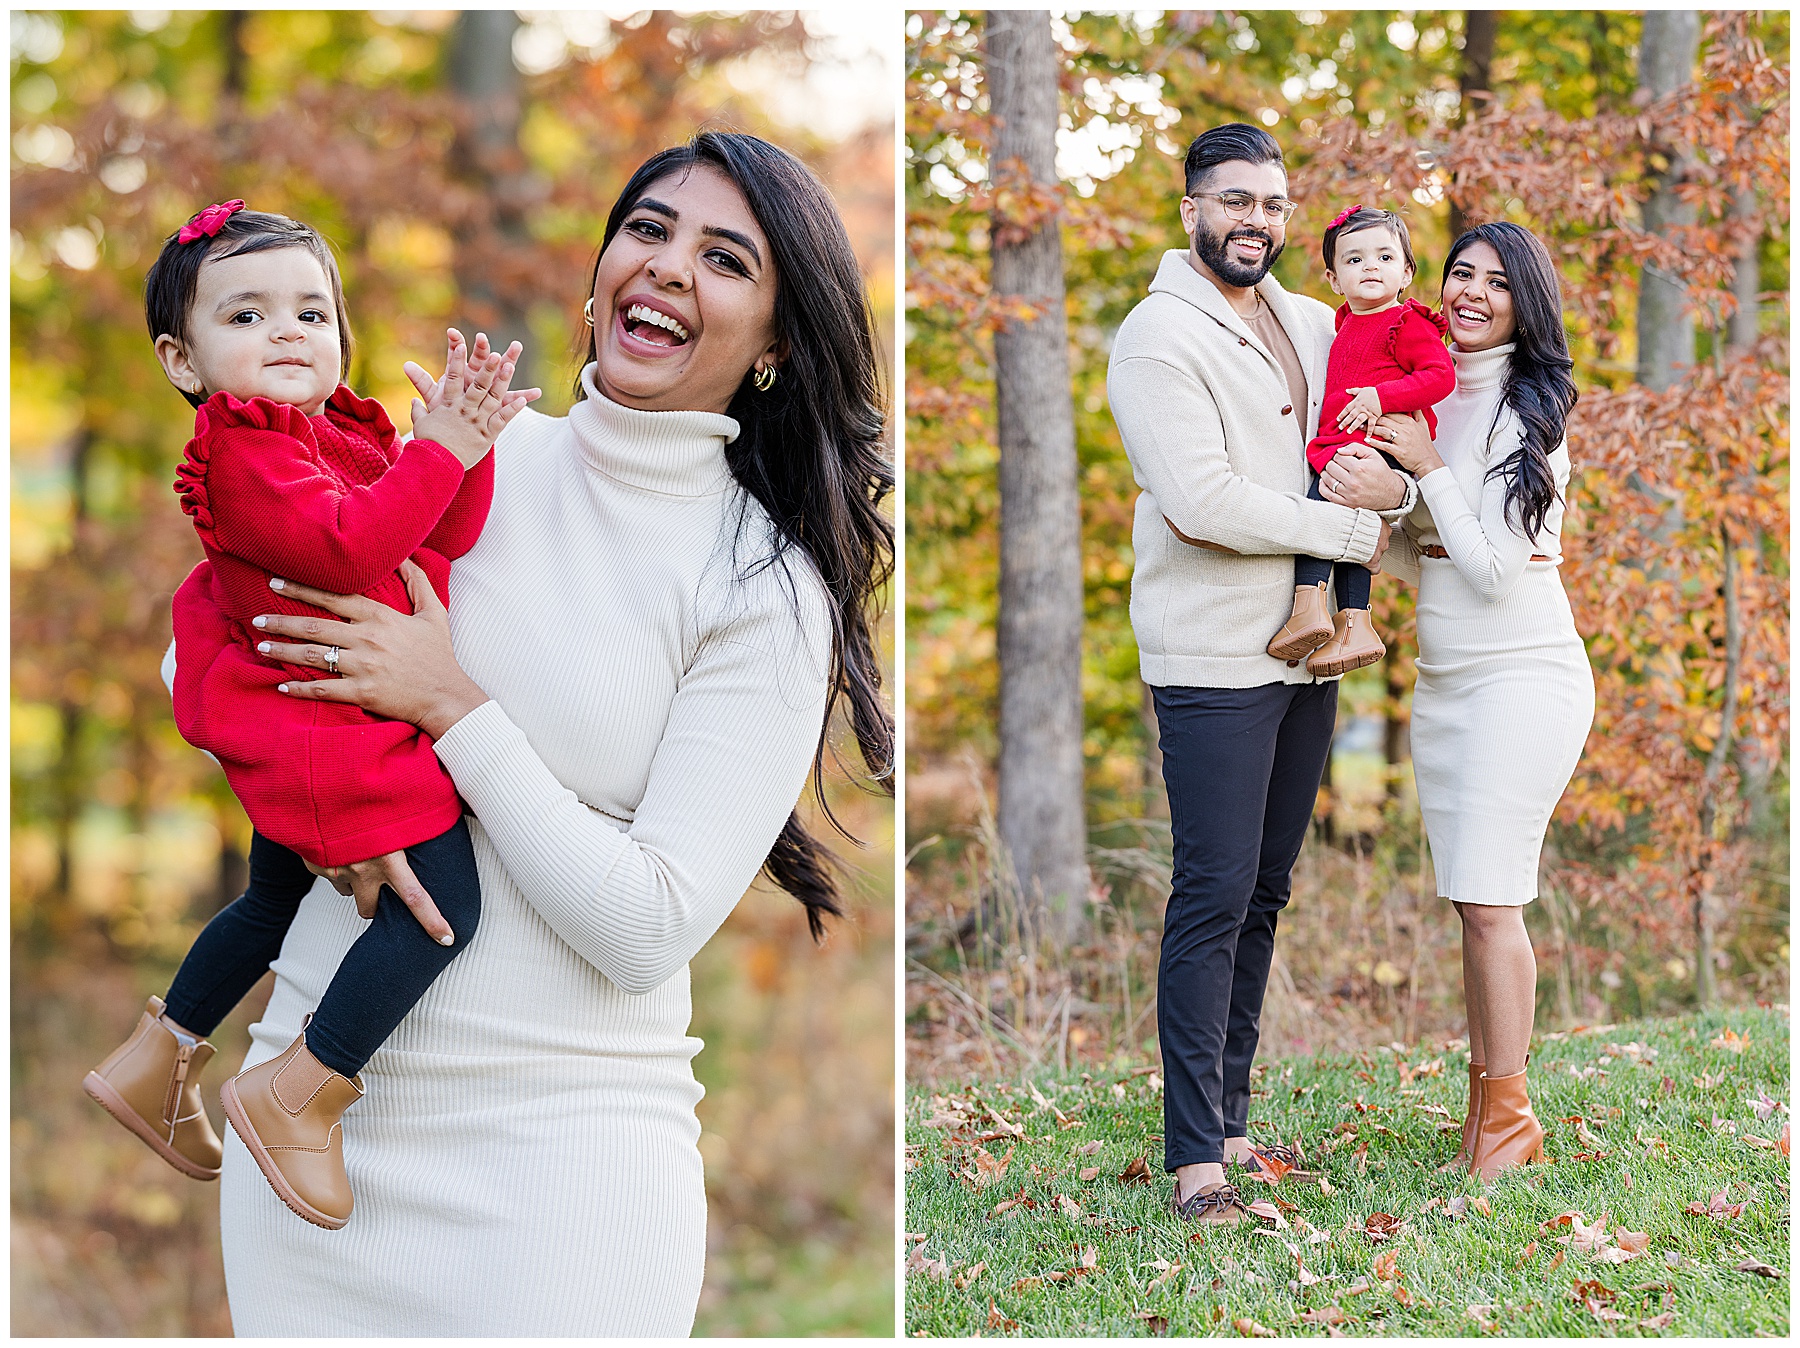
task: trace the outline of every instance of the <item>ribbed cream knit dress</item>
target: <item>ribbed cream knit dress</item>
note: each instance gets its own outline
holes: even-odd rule
[[[1593,676],[1558,573],[1563,495],[1571,472],[1566,443],[1550,455],[1558,495],[1535,541],[1524,538],[1504,511],[1505,482],[1486,471],[1518,448],[1520,429],[1510,410],[1501,411],[1501,385],[1514,347],[1510,344],[1473,354],[1452,349],[1458,390],[1436,408],[1440,426],[1435,447],[1446,465],[1420,479],[1421,501],[1384,558],[1384,568],[1416,582],[1418,659],[1410,732],[1415,777],[1440,895],[1462,903],[1514,906],[1536,899],[1541,849],[1548,822],[1578,763],[1594,714]],[[1441,546],[1449,558],[1422,556],[1418,544]]]
[[[806,560],[756,570],[771,537],[766,514],[729,479],[723,451],[738,426],[719,414],[627,410],[596,394],[592,366],[582,375],[589,397],[562,420],[522,411],[497,444],[495,501],[480,542],[452,568],[450,614],[457,659],[493,700],[460,720],[435,747],[469,807],[484,901],[479,931],[363,1072],[367,1093],[344,1117],[345,1159],[357,1206],[346,1228],[330,1233],[295,1218],[277,1199],[234,1134],[228,1138],[221,1197],[224,1255],[234,1329],[242,1336],[684,1336],[691,1331],[704,1268],[706,1212],[698,1134],[687,965],[750,885],[802,789],[821,730],[831,637],[826,592]],[[364,922],[323,882],[306,898],[275,966],[276,987],[245,1065],[275,1056],[291,1042]]]

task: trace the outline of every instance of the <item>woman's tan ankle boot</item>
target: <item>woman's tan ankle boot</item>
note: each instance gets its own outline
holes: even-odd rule
[[[243,1072],[222,1086],[222,1101],[228,1118],[278,1196],[296,1214],[320,1227],[336,1230],[344,1226],[352,1213],[353,1199],[343,1160],[341,1115],[364,1092],[359,1078],[349,1079],[325,1066],[307,1049],[304,1031],[282,1055]]]
[[[1470,1164],[1470,1173],[1489,1181],[1504,1170],[1516,1165],[1544,1161],[1543,1129],[1533,1114],[1526,1087],[1526,1071],[1497,1078],[1484,1073],[1482,1077],[1481,1104]]]
[[[1441,1173],[1468,1166],[1473,1153],[1475,1135],[1480,1113],[1483,1078],[1486,1064],[1471,1060],[1469,1066],[1469,1092],[1459,1151],[1453,1159],[1438,1168]]]
[[[1291,617],[1266,647],[1267,653],[1276,658],[1296,663],[1309,655],[1322,644],[1331,638],[1335,629],[1329,612],[1327,582],[1308,586],[1297,586]]]
[[[1386,647],[1373,628],[1368,609],[1339,609],[1334,619],[1334,631],[1332,637],[1317,649],[1307,661],[1308,671],[1318,677],[1335,677],[1374,663],[1386,655]]]
[[[182,1040],[165,1019],[162,999],[152,996],[132,1036],[84,1078],[83,1089],[97,1103],[171,1165],[190,1177],[212,1181],[219,1177],[222,1145],[204,1110],[198,1088],[202,1070],[214,1054],[214,1045],[203,1039]]]

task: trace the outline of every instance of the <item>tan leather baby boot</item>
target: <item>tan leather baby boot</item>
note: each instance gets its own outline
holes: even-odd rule
[[[203,1068],[216,1052],[207,1040],[178,1035],[164,1016],[164,1001],[152,995],[131,1037],[84,1078],[83,1089],[91,1098],[172,1166],[194,1179],[217,1180],[223,1147],[203,1108],[198,1086]]]
[[[325,1229],[341,1229],[352,1213],[353,1199],[343,1160],[341,1115],[363,1092],[360,1077],[349,1079],[323,1065],[306,1047],[304,1031],[283,1054],[246,1071],[224,1084],[221,1095],[226,1114],[277,1195],[299,1216]]]
[[[1266,647],[1267,653],[1276,658],[1295,662],[1308,656],[1323,643],[1332,637],[1334,629],[1328,606],[1328,582],[1320,581],[1316,585],[1296,586],[1292,615]]]
[[[1334,619],[1334,632],[1331,638],[1318,648],[1307,661],[1308,671],[1317,677],[1334,677],[1374,663],[1386,656],[1386,648],[1373,628],[1368,609],[1339,609]]]

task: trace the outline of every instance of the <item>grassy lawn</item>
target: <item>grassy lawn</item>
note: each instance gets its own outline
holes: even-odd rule
[[[1161,1080],[1143,1066],[910,1094],[907,1104],[906,1330],[917,1335],[1604,1335],[1786,1335],[1789,1330],[1789,1158],[1784,1152],[1790,1038],[1785,1008],[1720,1012],[1541,1035],[1531,1064],[1533,1100],[1555,1163],[1513,1171],[1490,1185],[1434,1171],[1455,1152],[1466,1093],[1466,1053],[1458,1043],[1259,1063],[1253,1085],[1252,1139],[1303,1139],[1308,1169],[1325,1174],[1325,1184],[1239,1182],[1248,1199],[1272,1200],[1286,1228],[1264,1218],[1232,1228],[1183,1226],[1167,1211],[1172,1181],[1161,1172]],[[1122,1179],[1137,1157],[1148,1157],[1149,1183]]]

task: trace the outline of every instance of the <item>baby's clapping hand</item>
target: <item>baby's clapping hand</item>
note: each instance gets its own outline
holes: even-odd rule
[[[1379,393],[1374,387],[1362,387],[1349,390],[1354,396],[1340,413],[1337,420],[1340,430],[1353,431],[1371,424],[1383,414]]]
[[[499,432],[524,406],[542,395],[539,389],[513,390],[509,387],[523,346],[515,340],[503,354],[492,351],[485,334],[478,333],[473,350],[467,349],[462,333],[453,328],[447,330],[448,346],[444,377],[436,381],[419,365],[408,361],[403,369],[419,394],[411,404],[414,437],[431,440],[450,450],[467,469],[478,463],[491,447]]]

